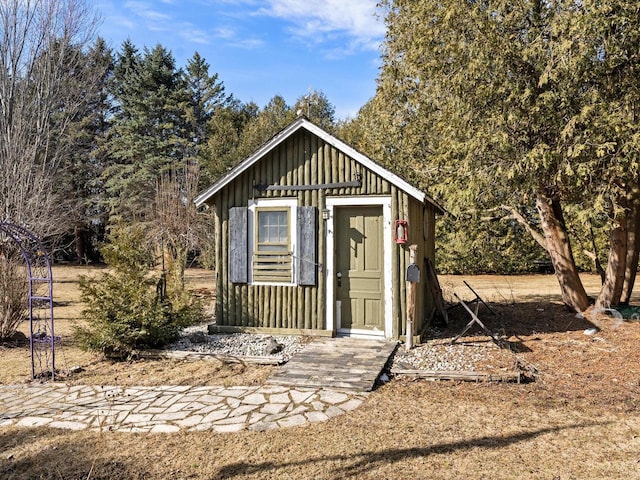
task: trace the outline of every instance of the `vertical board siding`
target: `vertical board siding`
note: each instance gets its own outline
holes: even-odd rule
[[[217,287],[216,317],[218,325],[227,326],[293,329],[326,329],[326,323],[326,300],[326,279],[323,265],[326,257],[326,227],[322,212],[326,205],[326,197],[338,195],[390,195],[392,200],[392,219],[405,218],[411,223],[410,234],[422,236],[423,229],[414,224],[423,221],[422,205],[413,206],[407,194],[308,131],[298,131],[211,198],[215,206],[216,231],[221,233],[216,239]],[[229,212],[232,207],[247,207],[249,200],[255,198],[296,198],[300,207],[314,207],[316,239],[314,258],[319,265],[312,265],[316,279],[309,285],[267,285],[233,284],[229,269],[229,231],[230,227]],[[392,249],[393,314],[394,320],[392,336],[403,334],[406,315],[406,289],[404,278],[409,258],[407,249],[394,243]],[[359,173],[362,186],[302,191],[281,190],[255,191],[252,185],[311,185],[354,181]],[[432,257],[431,239],[419,247],[422,256]]]
[[[215,206],[214,213],[214,221],[215,243],[214,259],[216,267],[216,294],[215,315],[218,320],[223,318],[222,309],[223,303],[221,298],[223,290],[223,278],[220,266],[222,261],[222,239],[223,237],[221,233],[221,206],[219,203]]]
[[[222,281],[222,290],[220,291],[222,303],[222,315],[223,325],[227,325],[230,317],[229,310],[229,284],[230,286],[229,278],[227,274],[228,268],[227,269],[228,249],[228,208],[225,206],[229,203],[225,202],[222,204],[224,205],[221,218],[221,233],[222,239],[221,260],[219,264],[218,264],[221,271]]]

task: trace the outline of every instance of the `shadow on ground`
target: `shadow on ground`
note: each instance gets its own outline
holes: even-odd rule
[[[571,311],[565,306],[560,304],[547,302],[526,301],[515,303],[488,303],[479,305],[477,316],[486,327],[493,333],[510,340],[514,345],[516,349],[521,337],[533,336],[540,334],[574,331],[579,331],[594,327],[593,323],[586,318]],[[453,338],[463,331],[472,318],[468,312],[459,304],[453,304],[448,307],[449,321],[447,325],[436,325],[426,332],[426,338]],[[465,337],[486,336],[479,324],[474,324],[472,328],[466,333]],[[474,312],[476,305],[467,304]]]
[[[431,446],[400,449],[395,449],[329,456],[318,456],[295,461],[278,463],[272,462],[253,463],[239,462],[228,465],[220,469],[214,479],[228,479],[250,475],[261,475],[268,476],[276,471],[316,464],[346,463],[348,464],[331,472],[331,478],[339,479],[346,478],[357,478],[376,468],[377,465],[398,463],[415,458],[421,458],[439,454],[446,454],[478,448],[485,449],[500,449],[510,445],[527,441],[542,435],[556,433],[563,430],[583,428],[593,426],[598,423],[584,423],[558,427],[546,428],[505,436],[488,436],[456,442],[437,444]]]
[[[36,479],[81,479],[103,480],[119,478],[145,478],[146,471],[136,469],[136,465],[118,460],[101,451],[99,436],[95,441],[95,448],[82,439],[69,439],[64,430],[45,428],[30,429],[26,428],[12,428],[0,431],[0,451],[5,452],[0,459],[0,478],[11,480]],[[17,455],[5,453],[14,450],[21,452]]]

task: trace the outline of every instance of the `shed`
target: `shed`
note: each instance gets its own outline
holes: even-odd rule
[[[416,264],[422,272],[416,294],[415,332],[419,332],[433,317],[435,310],[432,286],[428,284],[427,268],[434,263],[435,216],[443,210],[426,194],[302,116],[287,127],[198,196],[195,201],[198,206],[206,204],[213,207],[215,227],[215,256],[217,271],[216,332],[234,332],[239,331],[399,339],[405,335],[408,295],[408,283],[405,278],[410,259],[409,244],[417,245]],[[405,228],[406,243],[400,243],[395,230]]]

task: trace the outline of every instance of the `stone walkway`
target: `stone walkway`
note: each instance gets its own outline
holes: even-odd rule
[[[356,340],[348,338],[326,338],[313,341],[274,374],[264,386],[249,387],[193,386],[127,387],[85,386],[69,386],[57,383],[0,386],[0,427],[9,426],[31,427],[44,426],[80,430],[84,429],[135,432],[173,432],[181,430],[196,431],[235,432],[246,429],[260,431],[324,421],[357,408],[373,388],[378,377],[396,346],[395,342]]]
[[[236,432],[244,429],[259,431],[302,425],[309,422],[320,422],[357,408],[366,397],[365,393],[351,394],[321,389],[292,389],[280,386],[246,387],[200,387],[180,386],[134,387],[69,386],[55,384],[0,386],[0,427],[7,426],[35,427],[42,426],[78,430],[86,429],[131,432],[175,432],[181,430],[227,432]]]
[[[267,381],[268,384],[301,388],[329,388],[342,391],[355,392],[366,392],[371,391],[389,359],[397,347],[398,343],[389,341],[357,339],[347,337],[316,339],[295,355],[284,365],[279,368]]]

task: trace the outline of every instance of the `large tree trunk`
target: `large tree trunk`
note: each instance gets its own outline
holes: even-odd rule
[[[621,304],[628,304],[633,290],[639,261],[640,239],[640,189],[637,184],[633,185],[629,200],[627,216],[627,239],[624,283],[620,300]]]
[[[605,280],[597,299],[596,304],[596,308],[609,308],[619,304],[625,280],[627,249],[627,224],[626,213],[617,219],[617,224],[612,227],[609,235],[610,243],[610,247],[606,270],[605,271]]]
[[[76,256],[77,263],[80,265],[84,263],[89,264],[87,250],[89,234],[89,230],[83,226],[74,226],[74,233]]]
[[[569,238],[567,233],[561,206],[559,199],[554,195],[547,195],[539,193],[536,198],[536,206],[540,215],[541,225],[545,238],[548,252],[554,267],[557,278],[561,289],[563,302],[569,307],[578,312],[586,310],[589,305],[589,300],[577,270]]]

